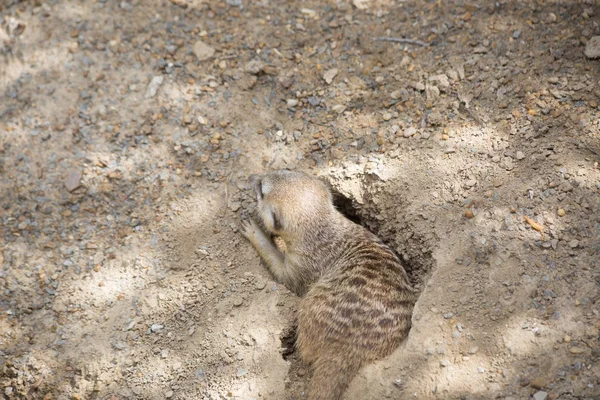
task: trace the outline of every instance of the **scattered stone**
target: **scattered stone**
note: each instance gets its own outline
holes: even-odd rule
[[[585,49],[585,54],[587,58],[591,59],[595,59],[600,58],[600,36],[593,36],[587,43]]]
[[[390,113],[384,113],[382,117],[384,121],[388,121],[392,118],[392,114]]]
[[[577,248],[579,245],[579,241],[576,239],[574,239],[569,242],[569,246],[572,248]]]
[[[288,108],[292,108],[297,106],[299,102],[297,99],[288,99],[286,102]]]
[[[520,376],[519,381],[520,386],[525,387],[529,386],[530,382],[530,380],[526,377],[521,377]]]
[[[547,383],[545,379],[541,378],[536,378],[532,380],[531,380],[530,384],[533,388],[537,389],[541,389],[545,387],[546,387]]]
[[[82,175],[80,171],[78,170],[70,170],[68,172],[64,182],[66,187],[69,192],[71,192],[80,187]]]
[[[244,70],[249,74],[253,75],[257,75],[264,71],[265,65],[262,61],[255,59],[253,59],[246,64]]]
[[[525,156],[523,152],[521,151],[517,151],[516,154],[516,158],[517,160],[521,160],[525,158]]]
[[[407,138],[411,137],[416,134],[417,130],[417,129],[413,127],[408,127],[410,128],[405,129],[403,133],[403,137]]]
[[[390,97],[395,100],[397,100],[401,98],[402,96],[402,90],[396,90],[391,93],[390,92]]]
[[[332,111],[337,112],[335,113],[341,114],[346,110],[346,106],[345,106],[341,104],[337,104],[333,106],[332,107]]]
[[[456,148],[454,147],[449,147],[444,150],[445,155],[446,154],[451,154],[456,153]]]
[[[560,208],[559,208],[557,212],[557,214],[561,217],[565,216],[566,213],[564,209]]]
[[[238,297],[235,297],[233,300],[233,305],[236,307],[240,307],[243,303],[243,302],[242,298]]]
[[[312,18],[316,18],[317,16],[317,12],[311,9],[305,8],[303,8],[300,10],[302,14],[306,15]]]
[[[419,82],[411,82],[410,85],[412,88],[418,91],[424,91],[426,87],[425,86],[423,83]]]
[[[150,328],[151,332],[156,333],[160,331],[164,328],[164,326],[160,324],[152,324]]]
[[[473,179],[470,179],[466,181],[464,185],[466,189],[467,188],[471,188],[477,184],[477,181]]]
[[[361,10],[365,10],[369,8],[371,0],[352,0],[352,3],[357,9]]]
[[[455,315],[451,312],[449,313],[447,313],[442,316],[446,319],[449,319],[453,317]]]
[[[548,396],[548,393],[543,391],[537,391],[533,396],[533,400],[547,400]]]
[[[193,44],[192,51],[199,61],[204,61],[209,59],[213,57],[215,53],[215,49],[202,41],[198,40]]]
[[[145,97],[147,98],[151,98],[155,97],[158,91],[164,80],[164,76],[154,76],[148,86]]]
[[[447,75],[443,74],[439,74],[441,75],[435,75],[430,77],[429,80],[433,82],[437,82],[438,86],[439,87],[443,90],[444,90],[450,87],[450,83]]]
[[[442,114],[438,111],[434,111],[429,114],[427,118],[427,122],[429,122],[429,124],[433,126],[437,126],[441,125],[444,121]]]
[[[570,192],[573,190],[573,186],[567,182],[563,182],[558,186],[558,190],[562,191],[563,192]]]
[[[170,390],[165,393],[165,398],[167,398],[168,399],[173,397],[174,393],[174,391]],[[228,4],[229,2],[229,0],[228,0]]]
[[[256,290],[261,290],[265,288],[266,286],[266,282],[261,280],[260,280],[256,282],[255,285]]]
[[[331,84],[332,83],[334,78],[336,77],[338,73],[338,69],[334,68],[325,72],[325,73],[323,76],[323,78],[327,84]]]
[[[571,354],[581,354],[585,352],[586,351],[585,348],[576,346],[574,346],[569,349],[569,350]]]
[[[440,361],[440,366],[443,367],[448,367],[450,365],[450,361],[446,359],[444,359]]]

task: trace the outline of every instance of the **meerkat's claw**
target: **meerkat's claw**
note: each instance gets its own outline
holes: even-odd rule
[[[244,237],[250,241],[254,238],[260,233],[260,229],[257,224],[253,219],[248,219],[250,220],[242,221],[242,223],[241,232]]]

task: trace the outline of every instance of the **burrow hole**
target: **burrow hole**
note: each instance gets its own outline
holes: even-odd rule
[[[339,211],[350,220],[364,227],[377,236],[397,255],[409,277],[411,283],[414,288],[420,291],[424,283],[428,280],[433,262],[431,252],[422,237],[414,232],[410,232],[407,226],[399,227],[395,227],[388,224],[385,226],[373,216],[373,209],[379,214],[377,208],[374,204],[368,204],[368,198],[365,205],[359,205],[353,200],[347,197],[334,189],[332,191],[334,204]],[[402,232],[403,236],[408,237],[407,241],[398,239],[398,232]]]

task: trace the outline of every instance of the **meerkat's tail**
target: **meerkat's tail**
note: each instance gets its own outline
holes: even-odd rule
[[[346,354],[337,354],[329,357],[325,355],[321,355],[315,362],[313,366],[313,376],[311,380],[308,400],[339,400],[351,381],[358,372],[363,361],[349,356]]]

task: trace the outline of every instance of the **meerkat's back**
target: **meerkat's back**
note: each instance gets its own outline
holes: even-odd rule
[[[415,296],[401,263],[397,256],[375,236],[362,227],[351,222],[335,209],[328,188],[319,180],[301,173],[277,171],[255,180],[258,203],[258,214],[267,230],[285,240],[286,251],[285,256],[275,248],[269,238],[254,224],[247,225],[244,233],[256,248],[273,274],[291,289],[303,296],[298,314],[298,333],[296,345],[302,360],[312,365],[313,373],[308,400],[339,400],[348,384],[363,364],[388,355],[406,338],[410,329],[412,312]]]

